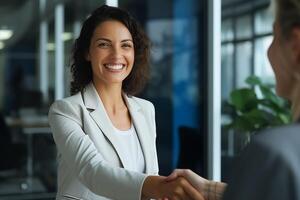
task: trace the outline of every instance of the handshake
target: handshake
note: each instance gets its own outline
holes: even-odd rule
[[[147,199],[170,200],[220,200],[226,187],[226,184],[221,182],[216,182],[205,179],[188,169],[175,169],[168,177],[160,176],[149,176],[145,179],[142,190],[142,199]]]

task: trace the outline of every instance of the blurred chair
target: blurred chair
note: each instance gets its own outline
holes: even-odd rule
[[[26,152],[26,145],[24,144],[14,144],[12,140],[12,137],[11,132],[5,121],[5,120],[2,114],[0,112],[0,158],[1,162],[0,167],[0,176],[2,177],[11,174],[12,169],[14,171],[22,170],[21,169],[25,162]]]
[[[40,109],[43,105],[43,99],[42,92],[38,90],[23,90],[22,92],[21,99],[21,103],[20,107],[23,108],[31,108]]]
[[[204,174],[204,165],[203,167],[204,159],[204,154],[203,137],[196,128],[186,127],[187,126],[183,126],[179,127],[179,134],[180,142],[179,157],[178,161],[177,168],[186,169],[190,169],[199,174],[202,175]]]

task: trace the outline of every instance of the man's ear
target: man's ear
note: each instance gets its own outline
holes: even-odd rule
[[[300,64],[300,27],[297,26],[297,27],[292,28],[290,36],[290,40],[289,38],[291,44],[292,50],[292,52],[294,60],[295,61],[299,64]]]

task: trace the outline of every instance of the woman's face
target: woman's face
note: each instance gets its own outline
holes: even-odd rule
[[[276,82],[276,91],[278,95],[288,99],[290,99],[292,94],[293,86],[295,82],[294,77],[295,79],[295,63],[293,62],[292,55],[292,41],[288,39],[283,38],[278,22],[275,21],[273,28],[273,40],[268,50],[268,56],[272,67],[275,74]]]
[[[86,56],[86,59],[91,62],[93,74],[93,81],[98,84],[99,83],[109,86],[117,84],[121,85],[123,80],[128,76],[132,69],[134,62],[134,47],[133,40],[131,34],[127,28],[120,21],[108,20],[110,21],[105,21],[98,25],[94,31],[93,35],[91,39],[89,50]]]

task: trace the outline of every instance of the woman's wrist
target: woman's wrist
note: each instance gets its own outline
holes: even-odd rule
[[[150,199],[151,189],[151,185],[153,184],[153,180],[152,176],[147,176],[144,181],[143,183],[142,190],[142,199]]]
[[[204,196],[206,200],[221,200],[223,196],[223,194],[226,188],[227,184],[226,184],[222,182],[208,181],[208,183],[206,183],[204,192]]]
[[[145,178],[142,188],[142,199],[147,199],[156,198],[154,197],[158,196],[159,192],[157,189],[159,188],[158,186],[161,181],[163,181],[163,178],[159,176],[154,176],[150,175]]]

